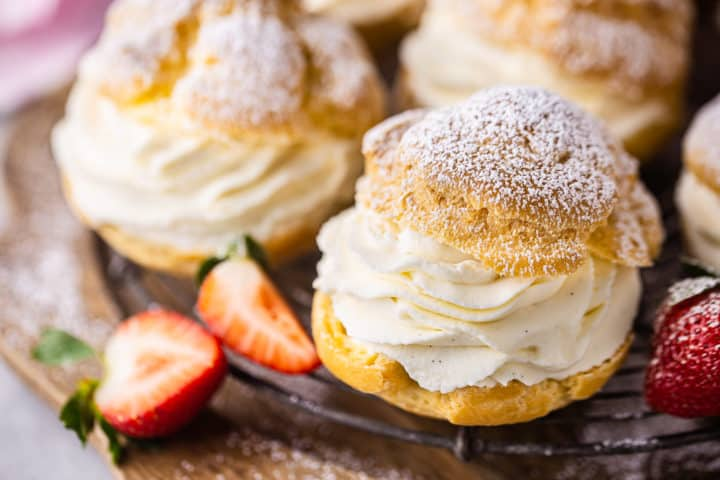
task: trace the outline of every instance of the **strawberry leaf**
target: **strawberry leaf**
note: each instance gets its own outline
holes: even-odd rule
[[[218,265],[228,259],[226,256],[218,257],[220,256],[212,256],[205,259],[200,266],[197,271],[195,277],[195,282],[197,286],[201,285],[209,273]]]
[[[243,239],[244,241],[246,253],[247,257],[251,259],[257,263],[261,266],[263,270],[267,271],[269,267],[268,257],[266,252],[262,246],[252,237],[249,235],[244,235]]]
[[[108,448],[113,464],[119,465],[123,458],[125,453],[125,448],[123,443],[121,434],[105,420],[99,412],[97,412],[97,421],[101,429],[104,433],[108,441]]]
[[[52,328],[48,328],[42,332],[39,343],[33,348],[32,353],[33,358],[47,365],[63,365],[76,362],[91,357],[95,355],[95,350],[91,347],[81,340],[61,330]]]
[[[208,257],[202,262],[197,271],[195,277],[195,282],[198,287],[201,285],[209,273],[218,265],[231,258],[238,256],[239,242],[232,242],[228,247],[226,251],[223,255],[217,255]],[[252,260],[259,264],[263,269],[267,271],[269,267],[268,257],[264,249],[254,238],[249,235],[243,235],[243,242],[245,249],[245,255]]]
[[[99,383],[97,380],[83,380],[78,384],[78,388],[61,409],[60,418],[66,428],[75,432],[82,444],[86,444],[88,436],[94,428],[96,416],[93,400],[94,393]]]

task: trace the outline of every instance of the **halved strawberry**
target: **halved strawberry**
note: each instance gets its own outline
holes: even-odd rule
[[[153,310],[133,316],[120,325],[107,344],[105,352],[106,371],[103,379],[95,394],[95,402],[105,420],[119,431],[129,436],[143,438],[166,436],[179,430],[195,416],[221,384],[226,372],[227,364],[221,347],[217,339],[192,320],[179,314],[162,310]]]
[[[282,372],[298,374],[313,370],[320,362],[313,344],[295,315],[270,280],[256,262],[249,259],[236,257],[226,261],[213,268],[201,285],[196,308],[198,313],[216,335],[232,350],[247,357],[256,362]]]

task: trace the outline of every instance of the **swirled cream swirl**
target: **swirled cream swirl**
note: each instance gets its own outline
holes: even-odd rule
[[[182,125],[182,119],[168,111],[163,124],[158,124],[158,111],[146,112],[143,106],[118,108],[112,101],[97,94],[94,88],[80,81],[75,87],[68,103],[66,116],[53,131],[53,151],[70,188],[72,202],[93,225],[111,224],[149,241],[195,251],[213,251],[223,248],[240,234],[249,233],[262,242],[305,224],[319,224],[341,204],[349,202],[362,164],[358,140],[335,138],[318,133],[297,141],[275,138],[262,144],[216,136],[193,125]]]
[[[399,12],[404,8],[418,3],[418,0],[303,0],[303,7],[310,12],[324,14],[354,24],[366,24],[381,21],[391,17]]]
[[[701,182],[692,172],[685,170],[678,183],[676,194],[676,202],[681,214],[686,242],[692,254],[702,261],[720,270],[720,223],[714,221],[720,211],[720,195]]]
[[[350,338],[399,362],[420,386],[431,391],[447,392],[466,386],[491,386],[516,380],[531,385],[548,378],[560,379],[591,368],[611,357],[626,339],[636,313],[641,287],[637,269],[617,266],[591,257],[572,275],[538,278],[500,277],[467,255],[411,230],[395,228],[371,212],[355,207],[337,216],[324,226],[317,240],[323,253],[315,288],[330,295],[334,311]]]

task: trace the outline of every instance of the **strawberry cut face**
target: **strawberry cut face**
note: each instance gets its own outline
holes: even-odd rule
[[[205,279],[201,287],[196,308],[199,315],[213,332],[232,350],[264,366],[286,373],[296,374],[308,372],[320,365],[314,346],[295,315],[262,269],[253,260],[236,258],[216,266]]]
[[[105,352],[106,369],[105,376],[95,395],[97,405],[106,420],[119,431],[133,437],[155,437],[168,435],[178,430],[193,418],[219,386],[226,372],[226,362],[220,346],[216,339],[193,321],[181,315],[165,311],[158,310],[143,313],[129,319],[120,326],[108,343]]]

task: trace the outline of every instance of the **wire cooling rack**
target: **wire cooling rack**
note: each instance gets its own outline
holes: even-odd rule
[[[424,419],[388,406],[374,398],[355,391],[337,381],[323,368],[308,375],[288,376],[265,369],[229,352],[230,374],[236,379],[278,400],[334,422],[394,439],[451,450],[459,459],[468,460],[480,454],[535,455],[551,456],[558,455],[590,456],[639,453],[671,448],[720,439],[720,422],[712,420],[682,420],[648,410],[643,400],[642,385],[645,366],[648,360],[653,311],[668,284],[681,275],[680,240],[675,218],[671,210],[665,220],[670,233],[666,248],[656,265],[644,273],[646,291],[645,300],[635,327],[635,340],[625,364],[601,392],[588,400],[577,403],[543,418],[521,425],[501,427],[458,427],[439,421]],[[141,268],[115,253],[98,238],[97,251],[108,288],[118,309],[127,316],[154,304],[160,304],[192,315],[196,293],[193,284]],[[275,274],[276,280],[308,329],[312,294],[311,283],[314,276],[317,257],[313,255]],[[367,413],[384,409],[393,409],[392,420]]]

